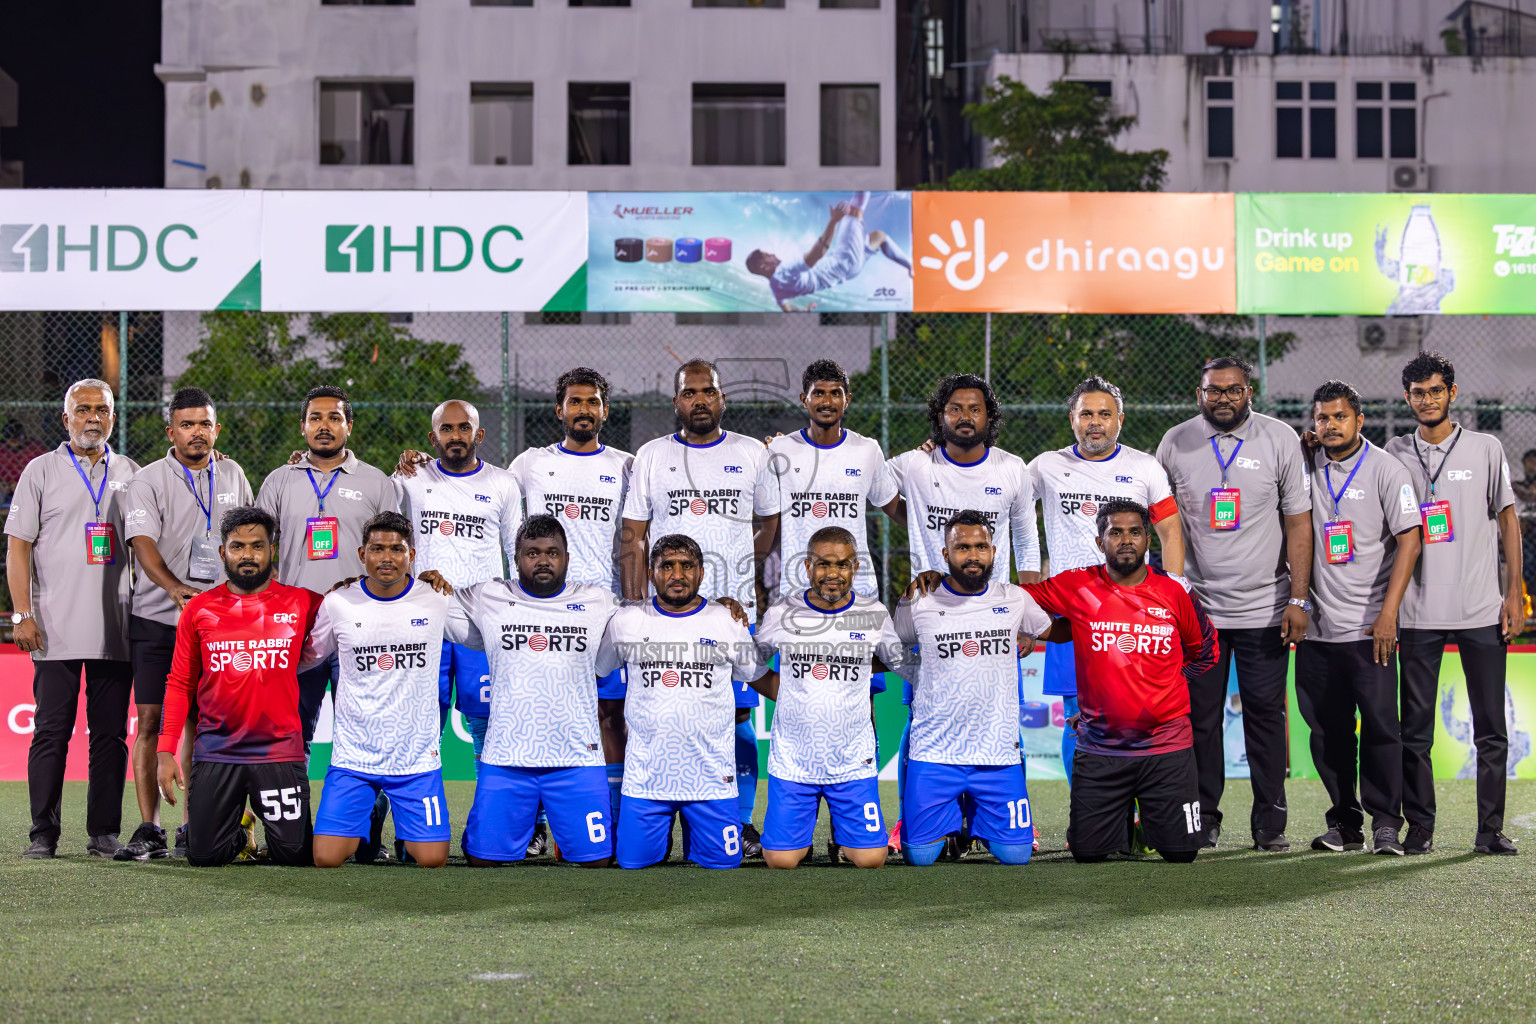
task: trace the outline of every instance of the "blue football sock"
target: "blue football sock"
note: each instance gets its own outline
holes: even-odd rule
[[[903,729],[899,743],[897,758],[898,794],[899,801],[904,802],[904,787],[909,750],[911,722],[909,718]],[[900,812],[904,817],[904,808]]]
[[[915,846],[903,843],[902,850],[906,863],[913,866],[929,866],[936,862],[943,850],[945,843],[941,840],[936,842],[919,846]]]
[[[546,812],[541,802],[535,824],[545,826],[546,830],[548,826],[548,820]]]
[[[744,824],[752,821],[756,803],[758,771],[758,743],[754,725],[750,717],[745,721],[735,725],[739,819]]]
[[[1070,787],[1077,738],[1075,732],[1070,725],[1065,725],[1063,729],[1062,746],[1062,758],[1065,775]],[[1078,702],[1076,695],[1063,698],[1064,716],[1069,719],[1079,713]]]
[[[1031,844],[1004,844],[989,842],[988,847],[990,851],[1002,864],[1017,865],[1027,864],[1030,860],[1033,852]]]
[[[622,786],[624,774],[624,767],[622,763],[605,765],[605,768],[610,795],[611,820],[614,824],[618,821],[622,798]]]

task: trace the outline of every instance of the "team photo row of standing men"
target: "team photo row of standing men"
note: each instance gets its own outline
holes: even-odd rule
[[[879,868],[894,849],[912,866],[984,848],[1004,864],[1026,864],[1037,846],[1021,746],[1022,657],[1043,645],[1045,692],[1064,701],[1069,851],[1080,862],[1149,849],[1176,863],[1216,846],[1223,827],[1223,712],[1234,662],[1253,797],[1248,828],[1254,850],[1287,851],[1287,672],[1294,649],[1296,696],[1330,805],[1312,849],[1418,855],[1433,850],[1436,804],[1430,757],[1442,655],[1454,643],[1466,676],[1477,749],[1477,853],[1515,854],[1504,834],[1506,644],[1524,628],[1519,525],[1501,442],[1449,418],[1458,394],[1451,362],[1426,352],[1404,366],[1401,386],[1418,428],[1380,448],[1366,440],[1360,393],[1336,379],[1317,387],[1305,433],[1254,410],[1250,366],[1235,358],[1211,359],[1192,384],[1200,413],[1168,430],[1154,454],[1119,444],[1126,413],[1119,389],[1088,377],[1065,401],[1076,444],[1026,460],[997,446],[1001,410],[986,380],[964,373],[940,380],[929,402],[930,441],[893,458],[842,423],[854,397],[840,365],[818,360],[802,376],[803,429],[764,440],[722,429],[727,404],[713,363],[688,361],[673,376],[677,429],[630,454],[603,444],[609,383],[588,367],[562,374],[554,398],[563,440],[521,452],[505,470],[481,461],[479,412],[466,400],[445,400],[431,416],[430,452],[405,451],[389,475],[350,450],[352,403],[340,387],[314,387],[299,407],[305,449],[252,489],[240,465],[215,451],[222,426],[213,397],[186,386],[169,401],[166,457],[143,467],[110,448],[115,396],[103,380],[77,381],[62,398],[68,441],[25,466],[6,523],[15,644],[34,658],[35,726],[28,759],[32,859],[57,855],[66,756],[83,676],[89,729],[88,854],[123,861],[183,856],[196,866],[255,860],[326,867],[391,859],[380,838],[392,816],[395,858],[432,868],[448,861],[451,832],[439,746],[453,707],[474,744],[477,784],[460,843],[470,865],[499,865],[550,851],[573,863],[641,868],[669,859],[679,816],[683,860],[725,869],[754,856],[785,869],[805,860],[825,801],[834,861]],[[889,831],[882,813],[871,696],[900,682],[911,714],[898,751],[900,818]],[[906,527],[914,579],[892,612],[881,601],[868,537],[870,508]],[[313,819],[306,766],[328,692],[333,713],[330,762]],[[763,696],[775,701],[762,829],[756,824],[758,741],[750,711]],[[120,843],[130,694],[138,710],[131,757],[141,824]],[[183,811],[174,839],[161,826],[162,802]]]

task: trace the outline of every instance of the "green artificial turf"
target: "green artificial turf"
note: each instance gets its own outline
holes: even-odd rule
[[[1531,847],[1516,858],[1472,855],[1473,783],[1442,783],[1439,852],[1415,859],[1312,853],[1306,843],[1320,829],[1324,795],[1316,781],[1291,782],[1290,855],[1244,852],[1247,784],[1230,786],[1224,844],[1189,866],[1150,860],[1079,866],[1063,853],[1066,786],[1034,784],[1035,817],[1046,849],[1030,866],[1009,868],[983,858],[921,870],[894,865],[876,872],[822,866],[775,873],[758,866],[720,873],[675,864],[635,873],[549,864],[487,870],[352,866],[330,872],[254,865],[195,870],[178,861],[120,865],[83,856],[83,783],[66,786],[64,856],[52,862],[22,862],[28,818],[25,784],[0,783],[0,1015],[7,1021],[154,1021],[218,1024],[246,1021],[431,1022],[495,1020],[633,1022],[1112,1020],[1531,1020],[1535,1015],[1536,783],[1511,783],[1507,832]],[[473,794],[469,783],[447,784],[456,833]]]

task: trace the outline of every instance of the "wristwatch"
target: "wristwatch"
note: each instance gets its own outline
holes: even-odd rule
[[[11,619],[13,625],[19,625],[23,620],[32,618],[33,612],[12,612]]]
[[[1305,613],[1310,614],[1313,609],[1312,603],[1307,599],[1290,598],[1288,604],[1299,608]]]

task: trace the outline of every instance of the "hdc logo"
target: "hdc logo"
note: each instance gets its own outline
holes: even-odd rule
[[[498,236],[505,234],[517,242],[523,241],[523,234],[511,225],[496,225],[486,230],[477,243],[470,231],[458,226],[433,226],[430,246],[426,237],[427,228],[420,225],[397,232],[392,225],[384,225],[380,232],[372,225],[326,225],[325,246],[325,270],[329,273],[372,273],[379,261],[384,273],[393,272],[396,255],[411,257],[409,265],[416,273],[426,272],[426,256],[430,248],[432,262],[431,271],[451,273],[466,270],[478,258],[489,269],[498,273],[511,273],[522,265],[522,257],[506,259],[506,253],[498,253]],[[507,245],[508,239],[500,239],[501,245]]]
[[[152,245],[145,231],[137,226],[120,224],[106,225],[104,245],[100,225],[78,226],[72,242],[66,225],[60,224],[57,229],[55,270],[66,272],[69,256],[77,254],[74,267],[79,268],[79,259],[84,258],[89,272],[97,272],[101,250],[105,249],[105,269],[109,272],[126,272],[141,269],[152,253],[161,268],[171,272],[188,271],[197,263],[197,256],[190,256],[177,263],[166,250],[173,234],[184,234],[189,241],[198,239],[196,231],[186,224],[172,224],[160,229]],[[50,229],[48,224],[0,224],[0,272],[47,272],[50,266]],[[87,231],[82,242],[80,231]]]

